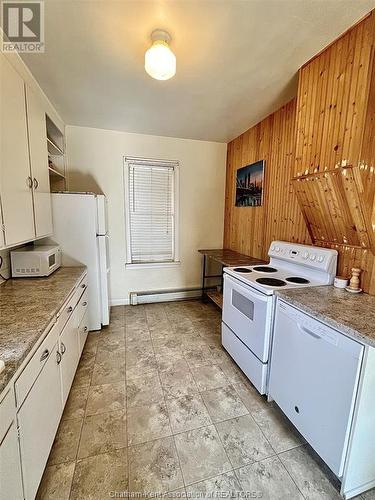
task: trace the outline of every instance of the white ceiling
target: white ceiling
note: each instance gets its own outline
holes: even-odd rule
[[[285,103],[296,94],[296,72],[300,66],[375,6],[374,0],[137,0],[45,0],[46,53],[39,55],[24,54],[24,59],[48,96],[67,124],[177,137],[227,142]],[[149,45],[149,36],[154,28],[166,29],[172,36],[172,47],[177,57],[177,74],[173,79],[163,82],[151,79],[144,71],[144,53]]]

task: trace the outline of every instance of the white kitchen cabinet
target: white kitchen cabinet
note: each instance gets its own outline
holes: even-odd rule
[[[25,400],[18,413],[18,422],[20,433],[21,458],[24,484],[25,500],[34,500],[54,439],[62,413],[60,368],[59,364],[61,356],[57,349],[57,343],[50,353],[48,359]]]
[[[2,398],[0,405],[0,500],[7,500],[11,499],[18,500],[23,499],[23,494],[19,447],[18,442],[17,427],[15,421],[15,399],[13,389],[10,389]]]
[[[4,56],[0,54],[0,150],[1,154],[0,173],[1,198],[5,231],[5,242],[7,246],[34,239],[35,235],[32,188],[32,179],[30,173],[25,96],[25,90],[24,81]]]
[[[79,361],[80,356],[77,337],[78,337],[78,330],[77,309],[78,305],[66,324],[60,336],[59,343],[59,349],[62,357],[61,364],[61,376],[62,398],[62,404],[65,405],[74,377]]]
[[[23,498],[22,478],[21,473],[19,448],[18,444],[17,431],[14,420],[0,444],[0,500],[22,500]]]
[[[35,229],[36,237],[46,236],[52,234],[52,214],[48,162],[48,155],[46,137],[47,137],[46,126],[46,119],[43,107],[37,95],[28,87],[26,87],[26,92],[27,114],[30,157],[31,176],[33,180],[33,194],[35,221]]]

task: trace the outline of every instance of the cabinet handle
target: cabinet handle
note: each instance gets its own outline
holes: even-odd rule
[[[33,180],[34,185],[34,189],[37,189],[39,185],[38,181],[35,177]]]
[[[57,351],[56,354],[57,364],[59,365],[61,363],[62,357],[59,351]]]
[[[49,354],[49,350],[47,349],[41,354],[40,361],[41,362],[48,358]]]
[[[62,356],[66,351],[66,348],[63,342],[61,342],[61,352]]]
[[[69,308],[68,306],[67,312],[70,313],[73,311],[73,307],[71,305]]]
[[[86,284],[83,284],[82,283],[81,288],[85,289],[83,288],[86,288]]]
[[[82,306],[86,306],[87,304],[86,300],[85,302],[82,303]]]
[[[87,332],[88,331],[88,327],[86,325],[84,328],[84,332]]]
[[[27,186],[31,189],[33,185],[33,181],[31,177],[29,175],[27,178]]]

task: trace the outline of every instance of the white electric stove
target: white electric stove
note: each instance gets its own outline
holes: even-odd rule
[[[277,290],[283,290],[303,287],[327,285],[332,284],[336,274],[337,260],[337,252],[334,250],[279,241],[275,241],[271,245],[269,251],[270,262],[265,265],[230,267],[224,269],[224,295],[222,325],[222,344],[227,351],[261,394],[267,393],[268,367],[276,297],[273,293]]]

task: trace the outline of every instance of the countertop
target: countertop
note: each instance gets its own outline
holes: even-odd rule
[[[228,249],[199,249],[198,252],[220,263],[225,266],[230,267],[242,265],[255,265],[265,263],[262,259],[260,259],[250,256]]]
[[[332,286],[322,286],[318,287],[313,287],[299,288],[276,292],[277,296],[286,302],[301,309],[315,318],[325,323],[342,332],[352,338],[370,346],[375,348],[375,297],[364,293],[356,294],[352,294],[344,290],[336,288]]]
[[[0,375],[0,393],[1,393],[29,353],[37,343],[52,320],[81,279],[86,271],[85,266],[79,267],[63,267],[54,272],[51,276],[44,278],[23,278],[11,279],[0,286],[0,358],[5,362],[5,368]]]

